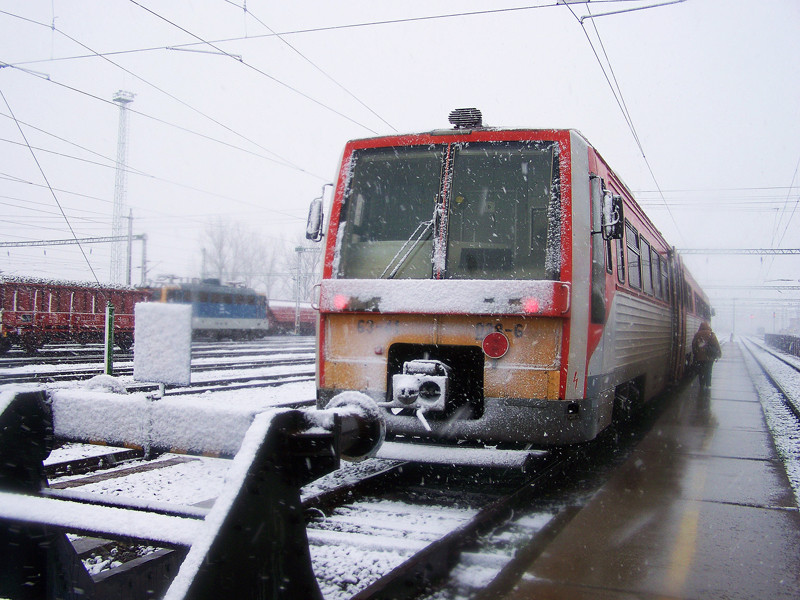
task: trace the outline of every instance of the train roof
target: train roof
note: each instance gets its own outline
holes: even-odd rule
[[[465,129],[438,129],[378,136],[351,139],[348,143],[358,145],[369,142],[378,145],[383,141],[394,143],[407,143],[413,139],[428,140],[432,138],[467,137],[476,133],[496,133],[501,134],[518,132],[523,133],[550,134],[559,134],[570,133],[578,136],[591,146],[584,134],[579,129],[558,127],[554,128],[542,127],[490,127],[482,126]]]
[[[215,280],[202,280],[204,281],[182,282],[167,284],[158,287],[164,287],[170,289],[179,289],[197,291],[203,291],[219,293],[224,293],[238,295],[264,295],[248,287],[236,285],[225,285]]]

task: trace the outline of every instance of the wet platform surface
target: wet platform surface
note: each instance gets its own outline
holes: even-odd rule
[[[781,461],[776,451],[738,344],[726,344],[723,358],[715,364],[711,391],[701,392],[696,379],[666,409],[633,454],[527,570],[506,599],[570,600],[669,599],[800,599],[800,515]]]

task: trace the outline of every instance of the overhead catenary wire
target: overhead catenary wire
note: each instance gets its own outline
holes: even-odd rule
[[[671,219],[680,238],[684,239],[682,232],[664,196],[653,169],[647,157],[631,116],[624,101],[624,97],[616,79],[610,59],[606,53],[596,23],[592,20],[593,26],[598,39],[613,77],[615,85],[611,80],[590,36],[586,30],[583,20],[576,15],[570,4],[565,4],[573,16],[578,21],[608,84],[617,104],[620,109],[654,183],[661,197]],[[591,16],[588,2],[585,5]]]
[[[182,43],[114,51],[101,53],[106,56],[166,50],[168,48],[186,48],[194,46],[209,44],[218,44],[243,41],[248,41],[280,36],[320,33],[332,31],[401,24],[424,21],[489,15],[494,14],[514,12],[556,7],[562,5],[557,2],[551,2],[546,4],[462,12],[374,21],[335,25],[283,31],[274,33],[250,35],[224,38],[205,41]],[[90,58],[96,55],[75,55],[50,59],[44,59],[18,62],[14,65],[32,64],[65,60],[74,60]],[[640,0],[594,0],[595,3],[606,3],[635,1]],[[13,14],[0,10],[0,14]]]
[[[259,204],[254,203],[215,192],[202,189],[163,178],[135,169],[126,166],[124,168],[127,173],[147,178],[216,197],[247,206],[255,208],[261,208]],[[38,147],[34,147],[35,150],[109,169],[116,169],[115,165],[106,164],[59,152]],[[23,145],[22,143],[11,140],[0,138],[0,142],[4,142],[12,144]],[[274,212],[278,214],[288,214],[278,210],[270,209],[270,212]],[[110,200],[102,199],[105,202],[113,202]],[[111,160],[107,157],[99,156]]]
[[[670,0],[670,1],[652,5],[636,7],[592,15],[593,14],[586,15],[580,18],[581,24],[585,20],[596,19],[602,17],[616,15],[650,9],[653,8],[657,8],[685,2],[687,0]],[[591,0],[586,0],[588,10],[588,2]]]
[[[792,210],[779,240],[778,239],[777,245],[781,244],[788,230],[795,213],[800,202],[800,195],[795,200]],[[790,199],[791,190],[794,189],[794,183],[797,178],[798,172],[800,169],[800,158],[798,158],[790,185],[787,192],[786,200],[784,206],[784,213]],[[773,246],[774,242],[774,234],[773,237]],[[777,227],[775,232],[777,234]]]
[[[329,74],[296,48],[281,35],[276,33],[273,29],[251,11],[247,9],[246,2],[241,6],[231,0],[223,0],[227,3],[243,10],[246,16],[248,15],[273,34],[284,44],[325,77],[337,86],[391,129],[396,132],[396,128],[384,118]]]
[[[104,60],[110,64],[172,99],[185,107],[207,119],[224,129],[270,154],[284,162],[290,166],[303,172],[302,168],[291,161],[269,149],[188,103],[153,83],[96,51],[59,28],[42,23],[35,20],[8,13],[5,13],[33,24],[44,27],[51,28],[53,32],[61,35],[90,52],[95,56]]]
[[[30,145],[20,124],[16,123],[17,128],[25,142],[36,165],[62,215],[67,226],[73,238],[78,239],[78,237],[73,229],[69,219],[63,209],[54,190],[50,184],[44,171],[34,151]],[[79,243],[77,244],[94,279],[99,284],[99,280],[82,246]],[[0,89],[0,94],[9,112],[16,122],[16,118],[12,109],[2,89]]]
[[[151,82],[110,59],[107,55],[96,51],[60,29],[53,27],[53,31],[58,33],[78,45],[92,53],[90,56],[98,57],[108,62],[117,68],[141,81],[184,106],[244,140],[272,155],[293,169],[306,173],[307,171],[295,163],[262,145],[207,114]],[[0,11],[0,14],[5,14],[39,26],[50,28],[51,26],[32,19],[4,11]],[[307,173],[323,180],[325,178],[312,173]],[[18,65],[9,65],[8,66],[19,68]]]
[[[187,128],[143,112],[129,107],[127,110],[134,114],[204,139],[274,163],[283,166],[308,174],[322,181],[327,181],[328,178],[310,172],[300,167],[295,167],[282,161],[259,153],[194,130]],[[118,108],[114,102],[91,93],[58,81],[50,77],[48,77],[44,80],[55,85],[83,95],[93,99]],[[15,65],[4,63],[0,63],[0,67],[5,66],[20,70]]]
[[[235,202],[260,210],[260,205],[229,196],[196,188],[167,180],[161,179],[145,174],[146,176],[155,178],[161,181],[190,189],[206,194],[230,201]],[[175,216],[170,213],[153,209],[144,209],[148,212],[159,215],[158,219],[162,219],[166,216],[187,221],[194,221],[198,223],[204,222],[200,217],[203,215],[185,215]],[[109,204],[114,201],[108,199],[63,189],[53,188],[60,193],[64,193]],[[291,213],[274,209],[268,209],[268,213],[281,215],[292,221],[303,221],[306,208],[302,208],[300,216]],[[36,187],[48,187],[41,184],[25,180],[0,172],[0,179],[4,179]],[[143,217],[139,217],[139,221],[143,221]],[[142,174],[137,171],[136,174]]]
[[[775,241],[783,216],[786,212],[791,195],[791,191],[794,186],[800,164],[800,158],[799,158],[794,171],[789,190],[783,203],[782,210],[776,213],[774,225],[770,243],[773,247],[776,245]],[[791,222],[794,216],[800,197],[799,195],[794,204],[792,212],[787,221],[783,232],[777,243],[778,247],[781,245]],[[774,259],[771,259],[767,265],[762,265],[764,268],[764,280],[768,277],[771,270],[774,264]]]
[[[178,24],[149,8],[144,6],[136,0],[128,0],[133,4],[139,7],[150,14],[211,47],[248,68],[319,106],[333,113],[354,124],[359,126],[376,135],[377,131],[323,102],[318,100],[294,87],[271,75],[265,71],[229,53],[212,42],[206,40]]]

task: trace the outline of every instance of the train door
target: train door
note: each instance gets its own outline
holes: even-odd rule
[[[682,262],[673,247],[669,259],[669,296],[672,315],[672,344],[670,356],[670,372],[672,381],[679,381],[684,376],[686,339],[686,314],[685,297],[683,291],[684,276]]]

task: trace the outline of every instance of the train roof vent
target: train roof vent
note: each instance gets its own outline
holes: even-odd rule
[[[473,128],[482,127],[482,115],[480,110],[476,108],[459,108],[450,112],[449,117],[449,122],[454,125],[456,129]]]

